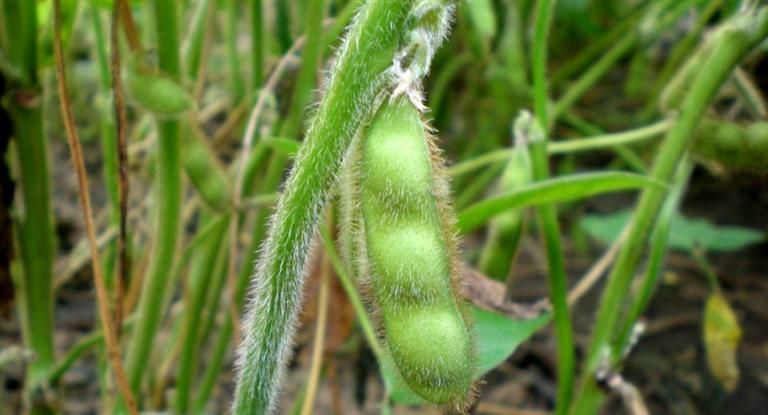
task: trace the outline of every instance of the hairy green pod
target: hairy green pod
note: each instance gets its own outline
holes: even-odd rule
[[[215,157],[212,151],[203,139],[202,134],[195,126],[185,125],[181,136],[182,142],[182,165],[190,181],[205,202],[213,208],[221,211],[226,209],[231,204],[231,189],[230,182],[223,167]]]
[[[724,167],[730,169],[750,171],[758,173],[765,173],[768,169],[768,122],[764,121],[743,125],[737,123],[709,118],[703,118],[696,132],[696,138],[693,145],[693,153],[702,158],[715,161]]]
[[[359,176],[361,212],[370,290],[381,321],[382,333],[389,352],[405,383],[420,396],[433,403],[462,405],[471,393],[474,364],[474,349],[470,322],[462,310],[463,304],[458,288],[458,257],[447,204],[447,187],[419,112],[407,99],[400,98],[382,104],[363,139]]]
[[[137,62],[129,62],[124,73],[124,84],[127,94],[135,104],[160,116],[174,116],[192,108],[194,104],[192,97],[183,87],[170,78],[147,70]]]

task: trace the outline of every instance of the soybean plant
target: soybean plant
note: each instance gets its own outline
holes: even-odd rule
[[[392,65],[396,57],[404,55],[403,47],[411,41],[409,36],[429,30],[420,28],[418,24],[426,22],[445,6],[442,2],[399,0],[395,1],[371,1],[362,6],[340,49],[321,103],[309,126],[305,139],[278,203],[257,267],[253,291],[244,326],[244,341],[239,350],[239,373],[233,412],[239,414],[261,414],[273,412],[286,361],[290,354],[293,330],[299,308],[307,257],[320,214],[327,202],[344,154],[362,122],[370,117],[375,109],[376,97],[387,87]],[[439,35],[425,37],[429,58],[443,37]],[[425,70],[414,74],[417,81]],[[423,61],[424,54],[415,57]]]

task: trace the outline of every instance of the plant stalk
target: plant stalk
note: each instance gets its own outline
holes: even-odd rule
[[[155,175],[157,200],[154,235],[154,250],[143,286],[137,312],[137,323],[128,345],[127,370],[131,387],[134,393],[138,393],[152,346],[163,312],[162,305],[168,289],[169,273],[175,261],[177,244],[180,231],[181,193],[181,152],[179,136],[179,121],[172,119],[158,119],[157,162]],[[178,82],[181,77],[177,33],[176,3],[162,0],[154,0],[153,5],[160,71]]]

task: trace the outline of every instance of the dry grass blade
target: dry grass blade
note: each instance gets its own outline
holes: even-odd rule
[[[628,233],[628,227],[625,227],[619,237],[601,257],[597,261],[579,281],[575,287],[568,293],[568,303],[569,307],[573,307],[589,290],[600,278],[610,266],[613,262],[622,244],[626,238]]]
[[[314,403],[318,387],[323,357],[323,348],[326,335],[326,331],[328,308],[330,262],[327,254],[324,254],[322,259],[320,283],[317,317],[315,335],[313,343],[311,366],[308,384],[301,411],[301,415],[310,415],[313,411]]]
[[[55,23],[54,38],[54,49],[59,97],[60,105],[68,142],[78,180],[79,194],[91,255],[91,260],[95,283],[99,310],[99,315],[105,336],[105,340],[109,361],[113,369],[119,390],[131,414],[138,414],[137,406],[130,389],[123,369],[119,347],[109,309],[108,300],[95,233],[92,210],[90,202],[89,190],[82,152],[72,116],[68,95],[62,43],[61,38],[61,0],[54,0],[54,19]]]

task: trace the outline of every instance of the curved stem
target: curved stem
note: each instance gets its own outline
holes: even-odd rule
[[[668,118],[650,125],[631,130],[582,138],[562,140],[552,140],[547,143],[547,153],[552,154],[564,154],[613,147],[618,145],[631,144],[651,139],[660,135],[670,129],[674,124],[675,118]],[[449,175],[456,177],[491,164],[509,159],[515,153],[513,148],[505,148],[487,153],[473,159],[458,163],[449,168]]]
[[[238,414],[264,414],[275,410],[275,399],[287,357],[290,353],[292,330],[299,309],[305,263],[320,212],[327,202],[329,190],[333,184],[343,156],[360,122],[373,111],[374,98],[382,89],[381,75],[391,64],[406,28],[412,1],[400,0],[384,2],[372,1],[363,6],[341,50],[324,98],[309,128],[306,139],[279,200],[254,278],[257,282],[246,318],[244,334],[245,339],[239,350],[240,365],[233,413]]]
[[[683,103],[681,115],[672,129],[668,131],[660,148],[651,173],[652,178],[665,182],[670,182],[690,138],[701,117],[708,107],[722,84],[734,68],[752,48],[768,35],[768,5],[760,9],[748,11],[725,23],[714,46],[702,65],[708,70],[699,72],[692,83],[695,87],[688,92]],[[631,221],[630,234],[620,253],[609,277],[598,312],[595,326],[587,356],[586,367],[582,376],[582,390],[572,409],[572,413],[579,414],[596,413],[602,400],[593,374],[610,354],[610,343],[627,297],[631,281],[666,194],[664,188],[647,188],[642,193]]]

